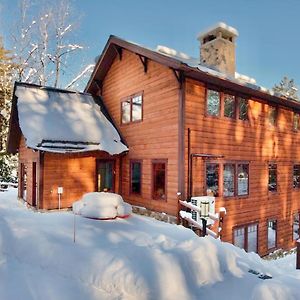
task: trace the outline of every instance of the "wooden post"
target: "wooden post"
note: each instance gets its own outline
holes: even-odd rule
[[[298,239],[297,242],[297,246],[296,261],[296,269],[300,269],[300,239]]]
[[[204,238],[207,234],[207,229],[206,231],[207,225],[207,220],[205,218],[201,218],[202,222],[203,229],[202,230],[202,235]]]

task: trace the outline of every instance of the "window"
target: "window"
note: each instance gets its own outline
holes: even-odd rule
[[[300,130],[299,129],[299,117],[300,115],[298,113],[294,113],[293,116],[293,129],[296,131]]]
[[[206,191],[208,195],[213,195],[217,197],[219,194],[219,164],[209,163],[207,163],[206,166]]]
[[[134,194],[141,194],[141,162],[139,161],[131,161],[130,164],[130,192]]]
[[[224,164],[223,169],[223,196],[226,197],[230,196],[234,196],[235,192],[235,179],[234,181],[235,175],[235,165],[233,164]]]
[[[161,161],[162,160],[152,161],[152,189],[153,199],[160,200],[165,200],[167,199],[166,194],[166,166],[167,164],[165,160]]]
[[[275,164],[269,164],[269,173],[268,190],[271,191],[277,191],[277,165]]]
[[[237,227],[233,229],[233,244],[238,247],[248,252],[257,252],[258,246],[258,242],[257,244],[258,238],[258,225],[259,224],[255,223],[253,224],[245,225]]]
[[[135,95],[121,102],[121,123],[124,124],[128,124],[126,123],[141,121],[142,119],[142,114],[143,98],[141,94],[137,95]]]
[[[230,118],[235,119],[235,97],[233,95],[225,94],[224,95],[224,116]]]
[[[208,89],[207,92],[207,114],[211,116],[219,116],[220,108],[220,93],[217,91],[212,90]]]
[[[296,188],[300,188],[300,165],[298,164],[296,165],[294,165],[293,168],[293,187]]]
[[[249,194],[249,165],[247,164],[238,164],[237,173],[237,194],[240,196]]]
[[[276,125],[277,117],[277,108],[275,107],[269,107],[269,112],[268,116],[270,125],[274,126]]]
[[[248,100],[240,97],[238,97],[238,105],[239,115],[239,119],[244,121],[247,120],[248,120]]]
[[[299,213],[297,212],[293,214],[293,240],[295,240],[295,241],[299,239]]]
[[[267,224],[267,238],[268,250],[275,248],[276,248],[277,240],[277,220],[269,220]]]
[[[224,164],[223,167],[223,195],[224,197],[235,196],[241,196],[248,195],[249,191],[248,179],[249,177],[249,165],[247,164]]]

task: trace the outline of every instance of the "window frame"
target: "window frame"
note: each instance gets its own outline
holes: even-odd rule
[[[300,172],[300,163],[295,163],[293,164],[292,175],[292,182],[293,190],[300,190],[300,180],[298,186],[295,186],[294,184],[295,180],[294,182],[294,176],[295,166],[299,166],[298,170],[299,169]]]
[[[278,123],[279,113],[279,108],[277,106],[269,105],[268,114],[268,125],[272,127],[276,127]],[[273,109],[275,112],[275,116],[274,125],[273,122],[272,124],[270,120],[271,112]]]
[[[267,244],[267,248],[268,252],[271,252],[278,248],[278,220],[275,218],[268,218],[267,221],[267,233],[266,231],[267,237],[267,241],[266,239]],[[271,222],[274,221],[276,222],[276,226],[275,241],[275,246],[270,248],[269,247],[268,232],[269,226],[269,222]]]
[[[204,194],[207,195],[207,177],[206,179],[207,171],[207,164],[215,164],[219,165],[218,184],[218,196],[214,196],[217,197],[221,197],[225,199],[229,199],[238,198],[236,199],[244,198],[248,198],[250,195],[250,162],[248,161],[216,160],[209,160],[209,159],[205,161],[204,172]],[[234,195],[232,196],[224,196],[224,165],[228,165],[226,164],[233,165],[234,165]],[[248,171],[248,182],[247,189],[248,193],[244,195],[238,195],[238,166],[241,165],[247,165]]]
[[[235,236],[234,231],[237,229],[244,229],[244,245],[243,249],[248,253],[248,227],[254,225],[256,225],[257,228],[256,233],[256,252],[254,253],[258,253],[259,245],[259,220],[248,223],[236,225],[232,227],[232,244],[235,245]]]
[[[294,111],[293,112],[292,127],[292,128],[294,132],[298,132],[300,129],[300,113],[298,113]],[[297,128],[295,128],[295,119],[296,115],[298,117],[297,126]]]
[[[268,185],[267,190],[268,188],[268,193],[277,193],[278,191],[278,164],[273,162],[269,162],[268,165]],[[271,165],[275,165],[276,167],[276,189],[274,190],[270,190],[269,185],[270,187],[270,167]]]
[[[218,87],[211,85],[206,85],[205,88],[205,116],[213,118],[224,118],[228,121],[233,121],[245,123],[249,122],[249,101],[250,97],[240,93],[235,92],[225,89],[221,89]],[[218,115],[212,115],[208,113],[208,90],[212,90],[219,93],[220,97],[220,106]],[[228,117],[224,115],[225,107],[225,95],[229,95],[234,97],[234,118]],[[240,109],[239,105],[240,103],[239,99],[243,99],[246,100],[247,104],[247,118],[246,120],[240,119]]]
[[[292,241],[296,243],[296,242],[300,237],[300,225],[299,227],[300,223],[300,210],[295,210],[297,211],[293,211],[292,214],[292,227],[291,225],[292,229]],[[294,215],[297,214],[298,214],[299,223],[298,227],[299,225],[298,232],[298,239],[294,239]]]
[[[167,188],[168,176],[168,159],[152,159],[151,162],[151,199],[157,201],[167,202],[167,198],[168,192]],[[157,164],[165,164],[165,188],[165,199],[154,197],[154,164]]]
[[[142,194],[142,172],[143,168],[142,164],[142,160],[138,159],[130,159],[129,166],[130,167],[129,174],[129,191],[130,195],[137,195],[141,196]],[[134,163],[136,163],[140,164],[140,192],[133,192],[132,189],[132,174],[133,176],[132,168]]]
[[[121,99],[120,106],[120,123],[122,126],[134,123],[138,123],[143,121],[144,113],[144,93],[145,92],[141,91]],[[132,121],[133,111],[133,99],[140,96],[141,96],[142,100],[141,109],[141,119]],[[130,102],[130,117],[128,122],[124,123],[123,120],[123,103],[128,101],[129,100]]]

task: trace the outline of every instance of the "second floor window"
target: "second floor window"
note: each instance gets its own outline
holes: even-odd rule
[[[207,114],[211,116],[219,116],[220,112],[220,93],[217,91],[208,89],[207,92]]]
[[[277,108],[275,107],[269,107],[269,111],[268,115],[269,123],[270,125],[275,126],[277,121]]]
[[[299,129],[299,117],[300,115],[298,113],[294,113],[293,116],[293,129],[296,131],[300,130]]]
[[[238,118],[243,121],[248,120],[248,100],[240,97],[238,97],[238,102],[239,114]]]
[[[126,123],[141,121],[143,116],[142,117],[143,107],[143,99],[142,94],[138,94],[133,96],[126,99],[121,102],[121,123],[124,124],[128,124]]]
[[[271,191],[277,191],[277,165],[275,164],[269,164],[268,171],[269,169],[268,190]]]

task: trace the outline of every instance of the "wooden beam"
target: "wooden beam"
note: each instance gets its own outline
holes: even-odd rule
[[[122,49],[123,51],[122,47],[121,47],[114,45],[114,48],[119,57],[119,60],[122,60]]]
[[[176,78],[179,84],[180,88],[182,87],[184,75],[183,77],[183,71],[179,70],[176,70],[172,68],[170,69],[173,71],[174,75]]]
[[[148,58],[141,55],[137,54],[140,60],[143,65],[144,69],[144,73],[147,73],[148,67]]]

